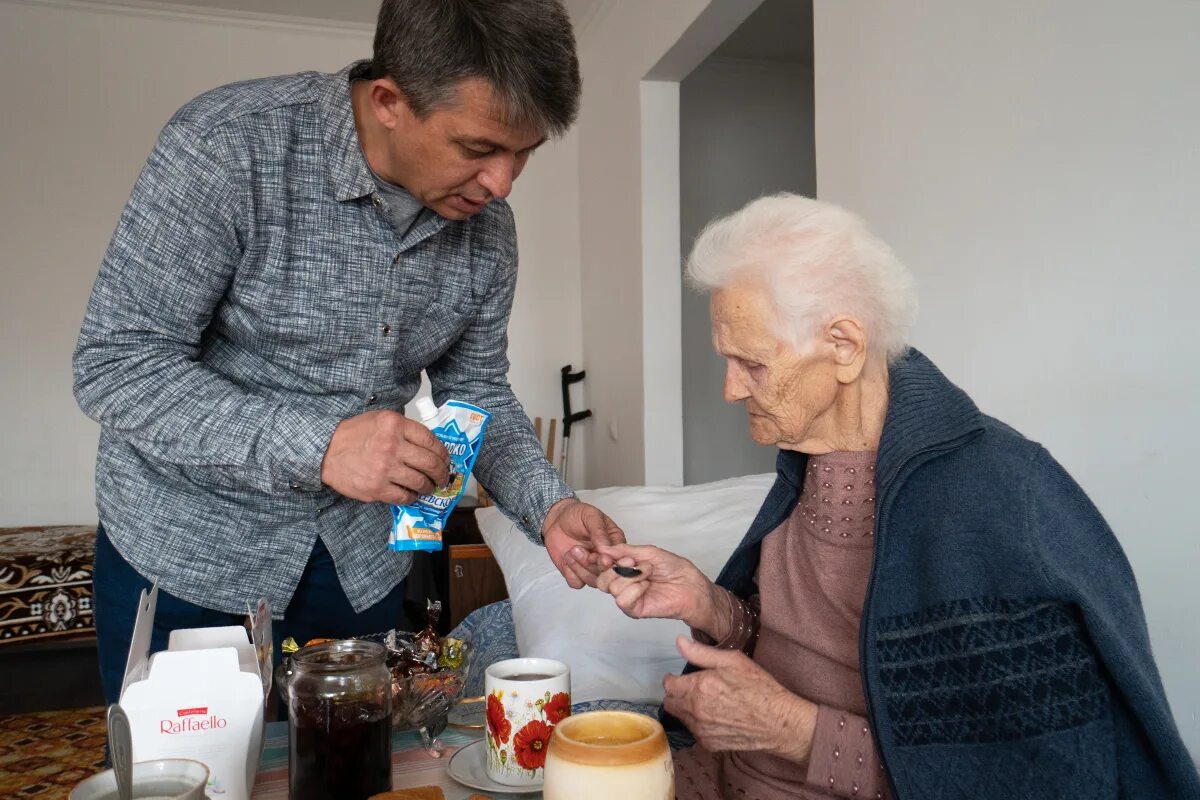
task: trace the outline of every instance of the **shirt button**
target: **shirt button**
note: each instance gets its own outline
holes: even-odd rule
[[[393,265],[398,264],[401,258],[401,253],[397,253],[393,259],[392,263]]]
[[[376,195],[372,195],[372,201],[373,205],[378,208],[382,205],[380,198]]]
[[[301,486],[297,483],[291,483],[289,487],[293,490],[299,490]]]
[[[390,325],[384,324],[381,329],[382,333],[385,337],[389,335],[391,330]]]
[[[374,404],[377,400],[377,394],[371,394],[367,399],[367,404]]]
[[[323,513],[324,509],[322,508],[318,508],[315,513],[316,513],[316,516],[320,517]]]
[[[530,519],[528,515],[523,515],[521,518],[523,524],[528,525],[530,524]]]

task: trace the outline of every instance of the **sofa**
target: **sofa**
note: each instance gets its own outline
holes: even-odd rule
[[[7,679],[0,683],[0,715],[101,704],[96,656],[92,601],[92,574],[96,527],[87,525],[0,528],[0,671]]]

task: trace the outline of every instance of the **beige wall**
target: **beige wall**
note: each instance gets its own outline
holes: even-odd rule
[[[370,53],[371,28],[345,24],[294,24],[278,18],[176,9],[118,8],[98,2],[0,1],[0,165],[0,461],[0,525],[94,521],[92,469],[98,428],[76,408],[71,390],[70,356],[94,276],[121,208],[160,127],[179,105],[206,89],[235,80],[308,69],[333,70]],[[574,138],[540,151],[521,179],[511,201],[517,214],[522,260],[514,318],[510,328],[513,386],[531,414],[559,415],[558,367],[581,361],[577,151]]]
[[[1200,754],[1200,675],[1197,669],[1200,543],[1191,499],[1200,452],[1200,348],[1195,297],[1200,293],[1200,93],[1200,2],[1153,0],[1134,8],[1121,0],[1018,0],[935,0],[899,4],[884,0],[820,0],[815,4],[817,185],[820,196],[859,211],[916,272],[922,307],[915,341],[986,410],[1044,444],[1078,480],[1112,525],[1138,577],[1156,656],[1177,719],[1192,752]]]

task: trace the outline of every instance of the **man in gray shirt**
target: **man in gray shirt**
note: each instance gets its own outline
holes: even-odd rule
[[[411,555],[386,551],[391,503],[405,504],[448,480],[448,454],[427,429],[401,415],[426,370],[437,401],[464,399],[494,414],[475,471],[480,480],[577,589],[610,563],[593,549],[624,538],[600,511],[577,500],[548,463],[507,381],[506,332],[516,282],[517,252],[512,213],[504,200],[534,149],[575,121],[581,88],[573,34],[560,0],[383,0],[372,58],[333,74],[307,73],[238,83],[208,92],[185,105],[165,126],[132,192],[96,279],[74,359],[76,397],[84,411],[102,424],[96,476],[100,522],[95,569],[96,619],[104,687],[110,703],[118,695],[139,590],[156,581],[161,589],[152,648],[160,650],[170,629],[237,622],[253,599],[265,595],[281,615],[280,635],[344,636],[391,628],[399,617]]]

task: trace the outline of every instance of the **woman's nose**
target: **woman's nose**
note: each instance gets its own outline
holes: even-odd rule
[[[747,398],[749,394],[745,387],[745,383],[737,373],[735,365],[729,364],[726,370],[723,391],[725,401],[729,403],[734,403],[739,402]]]

